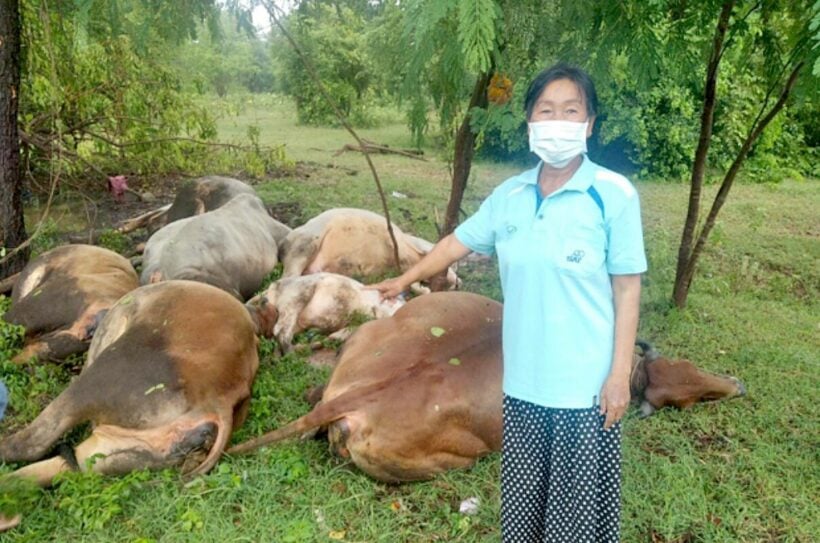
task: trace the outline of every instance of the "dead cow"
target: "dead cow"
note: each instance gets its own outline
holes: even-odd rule
[[[125,222],[119,230],[126,233],[145,226],[152,233],[169,223],[218,209],[240,194],[257,195],[254,189],[249,185],[237,179],[219,176],[206,176],[201,178],[186,181],[180,184],[172,203]],[[279,243],[292,229],[276,220],[274,224],[274,235]]]
[[[466,292],[440,292],[414,298],[389,318],[364,323],[346,342],[320,403],[308,414],[281,429],[234,448],[228,452],[245,452],[265,444],[327,426],[332,446],[341,456],[348,456],[363,470],[374,478],[385,481],[407,481],[429,478],[445,470],[471,466],[477,457],[501,448],[501,305],[487,298]]]
[[[350,457],[358,467],[376,479],[393,482],[430,478],[445,470],[470,466],[478,457],[500,449],[502,412],[501,305],[489,299],[467,292],[440,292],[414,298],[389,318],[369,322],[360,327],[346,343],[320,402],[310,413],[277,430],[230,449],[228,453],[244,453],[264,445],[326,427],[332,448],[342,456]],[[673,392],[661,397],[655,395],[654,380],[673,385],[677,379],[678,390],[688,390],[689,372],[665,374],[669,366],[656,360],[648,365],[650,380],[641,385],[656,409],[677,397]],[[727,397],[740,393],[736,381],[730,378],[713,377],[726,385],[723,394]],[[680,365],[699,375],[704,374],[692,366]],[[716,391],[713,386],[704,384],[704,390]],[[714,391],[708,397],[719,397]]]
[[[181,183],[177,191],[173,202],[168,212],[168,223],[189,217],[199,215],[219,208],[226,204],[239,194],[248,194],[256,196],[255,190],[249,185],[237,179],[219,176],[207,176]]]
[[[394,253],[385,218],[380,215],[367,210],[348,208],[339,208],[326,211],[290,232],[281,245],[280,254],[283,264],[283,277],[299,276],[324,271],[358,278],[379,276],[394,270]],[[401,271],[406,270],[420,260],[432,248],[432,244],[419,238],[405,234],[393,223],[394,234],[398,243]],[[457,277],[454,271],[448,270],[447,279],[451,289],[457,285]]]
[[[145,226],[152,232],[171,222],[217,209],[239,194],[247,194],[256,195],[253,188],[240,180],[218,176],[206,176],[198,179],[184,181],[180,184],[172,203],[127,221],[120,227],[120,231],[126,233]]]
[[[260,199],[253,195],[244,194],[235,197],[219,209],[171,223],[158,231],[148,239],[143,257],[143,268],[140,280],[144,284],[173,279],[186,279],[207,283],[222,289],[240,299],[244,300],[253,295],[261,286],[264,279],[277,264],[277,245],[274,233],[275,225]]]
[[[71,469],[85,469],[87,460],[99,454],[92,469],[103,474],[123,474],[136,469],[178,467],[184,472],[194,474],[205,473],[217,461],[234,428],[241,425],[246,415],[253,381],[258,366],[257,345],[253,324],[243,305],[229,295],[211,286],[189,281],[174,281],[139,288],[118,301],[106,316],[92,342],[87,361],[80,375],[26,428],[0,441],[0,462],[34,461],[41,458],[64,433],[89,420],[93,425],[92,435],[76,447],[75,458],[58,456],[22,468],[12,475],[34,478],[41,485],[49,485],[57,473]]]
[[[258,326],[258,331],[262,336],[275,338],[283,352],[291,351],[293,337],[301,331],[314,328],[337,339],[345,339],[349,334],[347,327],[356,313],[375,319],[388,317],[404,304],[400,300],[382,301],[379,291],[365,290],[364,285],[348,277],[330,273],[318,273],[304,276],[283,278],[271,284],[266,291],[250,300],[246,305]]]
[[[631,380],[631,393],[634,403],[639,404],[642,416],[649,416],[662,407],[669,406],[685,409],[699,402],[731,398],[746,395],[745,385],[734,377],[718,375],[701,370],[688,360],[671,360],[660,355],[647,342],[637,341],[642,353],[634,356]]]
[[[101,317],[120,297],[139,286],[138,276],[127,259],[107,249],[89,245],[65,245],[44,253],[29,263],[20,275],[13,289],[11,308],[3,317],[7,322],[24,326],[26,330],[26,346],[13,360],[19,364],[33,358],[44,359],[62,359],[72,354],[85,351]]]

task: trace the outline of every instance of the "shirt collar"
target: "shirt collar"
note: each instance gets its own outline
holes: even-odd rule
[[[595,168],[593,162],[584,153],[582,163],[573,175],[557,192],[561,192],[567,190],[572,190],[582,192],[586,191],[592,183],[594,177],[592,170]],[[543,164],[540,160],[536,167],[522,173],[520,177],[521,182],[525,184],[536,185],[538,180],[538,175]]]

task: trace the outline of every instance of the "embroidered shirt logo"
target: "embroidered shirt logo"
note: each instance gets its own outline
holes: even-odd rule
[[[574,263],[578,263],[582,260],[586,253],[582,250],[576,250],[566,257],[566,261]]]

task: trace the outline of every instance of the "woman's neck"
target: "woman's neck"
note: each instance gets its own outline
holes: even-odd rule
[[[559,189],[571,178],[580,167],[583,161],[583,155],[579,155],[571,160],[567,165],[562,168],[554,168],[543,162],[538,177],[539,190],[544,198]]]

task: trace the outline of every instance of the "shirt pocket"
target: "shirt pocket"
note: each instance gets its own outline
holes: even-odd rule
[[[556,265],[561,272],[580,277],[593,274],[603,266],[606,256],[606,235],[603,229],[599,227],[569,225],[562,229],[560,242],[556,245],[560,248],[554,256]]]

